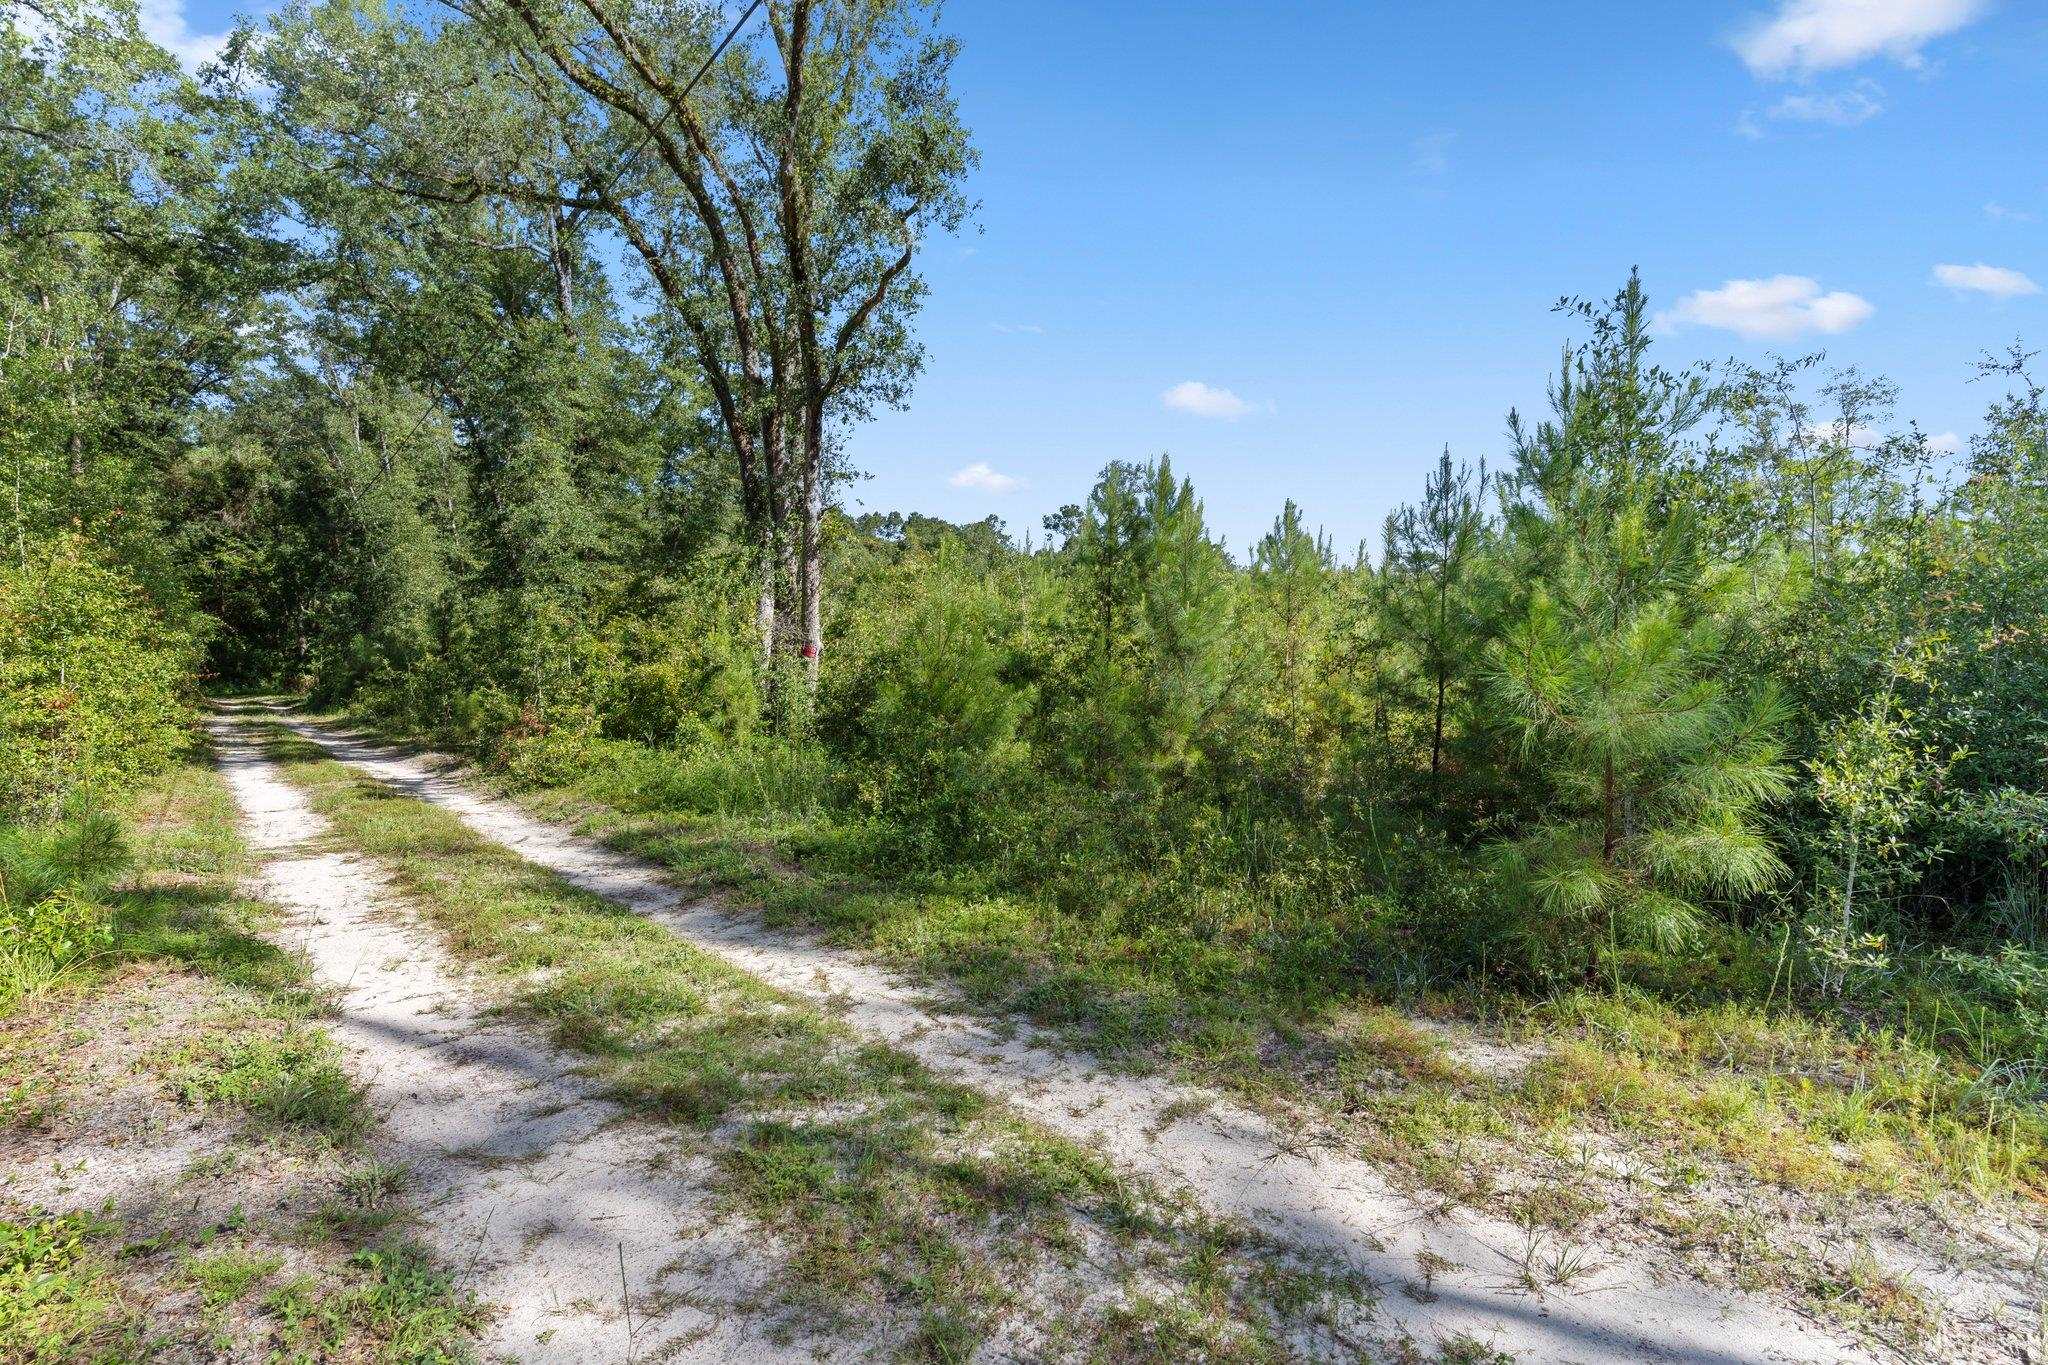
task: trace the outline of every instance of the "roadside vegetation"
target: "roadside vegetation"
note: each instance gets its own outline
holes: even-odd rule
[[[1188,976],[1184,944],[1024,896],[965,892],[939,878],[884,877],[834,859],[835,831],[823,819],[674,812],[619,793],[620,765],[610,761],[552,783],[505,780],[525,806],[673,868],[683,881],[757,909],[769,920],[871,951],[946,989],[958,1007],[1050,1025],[1112,1064],[1173,1071],[1224,1086],[1269,1114],[1338,1132],[1425,1198],[1498,1212],[1529,1227],[1529,1287],[1562,1291],[1618,1245],[1659,1250],[1707,1278],[1781,1295],[1910,1355],[1947,1349],[1944,1335],[1986,1311],[2019,1339],[2037,1341],[2042,1326],[2011,1317],[2010,1305],[2037,1302],[2043,1290],[2039,1204],[2046,1125],[2039,1105],[1938,1036],[1791,992],[1789,950],[1756,965],[1758,993],[1734,999],[1613,982],[1511,990],[1480,980],[1416,983],[1361,978],[1313,995],[1258,979],[1255,950],[1242,946],[1234,960],[1255,970]],[[2006,1283],[2006,1311],[1940,1301],[1923,1274],[1946,1264],[1970,1264]]]
[[[2048,1165],[2038,797],[2011,779],[2038,759],[2040,596],[2015,592],[2044,573],[2030,532],[2043,526],[2041,396],[2016,361],[1960,481],[1943,486],[1916,434],[1852,446],[1786,388],[1796,374],[1670,375],[1652,367],[1634,285],[1588,320],[1549,422],[1525,426],[1513,469],[1485,477],[1442,463],[1421,504],[1393,519],[1385,562],[1340,565],[1289,510],[1241,568],[1203,534],[1194,495],[1163,466],[1117,468],[1032,551],[984,528],[876,519],[838,524],[847,584],[813,718],[793,735],[761,722],[742,633],[722,663],[703,636],[664,636],[665,662],[634,665],[598,636],[552,704],[398,678],[351,692],[371,716],[480,758],[543,807],[786,917],[951,981],[981,1007],[1061,1025],[1109,1057],[1177,1058],[1256,1095],[1350,1103],[1353,1019],[1381,1004],[1540,1045],[1535,1063],[1507,1078],[1468,1073],[1427,1033],[1397,1063],[1443,1090],[1426,1108],[1503,1132],[1597,1124],[1645,1129],[1797,1190],[2041,1195]],[[1867,420],[1885,388],[1840,375],[1825,400]],[[1443,1171],[1410,1121],[1388,1154]],[[726,682],[656,694],[663,667]]]

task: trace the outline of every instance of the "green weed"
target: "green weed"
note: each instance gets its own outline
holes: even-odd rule
[[[234,1248],[229,1248],[207,1254],[188,1258],[182,1271],[199,1292],[202,1307],[210,1311],[216,1311],[241,1301],[258,1285],[276,1273],[283,1263],[282,1257]]]
[[[290,1024],[276,1033],[210,1032],[159,1051],[156,1062],[179,1097],[189,1103],[227,1102],[238,1106],[265,1122],[341,1142],[352,1140],[364,1130],[369,1118],[359,1090],[341,1065],[339,1050],[323,1032]]]
[[[119,1341],[135,1339],[132,1319],[113,1278],[108,1257],[96,1246],[99,1230],[94,1221],[80,1214],[56,1215],[32,1212],[20,1221],[0,1220],[0,1360],[39,1365],[106,1353]]]

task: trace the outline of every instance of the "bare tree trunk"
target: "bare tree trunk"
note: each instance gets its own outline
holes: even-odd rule
[[[807,692],[814,697],[819,683],[822,646],[822,557],[821,530],[823,503],[822,466],[824,457],[822,404],[814,402],[806,414],[804,440],[798,582],[801,616],[801,655],[805,664]]]
[[[759,638],[760,665],[764,679],[772,668],[774,657],[776,615],[775,605],[774,562],[772,545],[762,544],[756,550],[759,561],[759,583],[756,616],[756,625]]]
[[[550,264],[554,280],[559,319],[565,330],[573,333],[574,285],[573,262],[562,233],[562,216],[559,210],[550,208],[545,216]]]
[[[758,488],[750,510],[763,579],[757,617],[762,634],[763,679],[771,715],[780,710],[779,657],[787,651],[790,611],[789,594],[792,581],[785,488],[786,468],[785,427],[773,405],[761,418],[762,469]]]
[[[802,628],[801,654],[805,662],[807,690],[814,696],[819,682],[822,646],[822,580],[821,549],[818,517],[806,514],[800,567]]]
[[[821,514],[824,408],[830,388],[814,310],[804,306],[795,311],[795,358],[802,400],[797,408],[802,426],[798,438],[797,511],[801,519],[796,534],[794,575],[799,653],[804,662],[806,699],[815,695],[820,672],[822,586],[819,535]],[[816,295],[812,256],[813,215],[810,184],[802,174],[801,130],[813,19],[810,0],[793,0],[786,12],[771,3],[769,17],[783,61],[786,79],[783,102],[786,126],[776,165],[776,216],[795,295],[807,301]]]

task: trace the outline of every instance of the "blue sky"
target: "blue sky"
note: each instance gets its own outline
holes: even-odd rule
[[[965,43],[955,86],[982,153],[980,232],[933,246],[923,264],[932,291],[919,329],[930,356],[908,412],[883,415],[854,437],[858,505],[970,519],[996,512],[1018,531],[1085,492],[1104,461],[1169,453],[1204,495],[1212,521],[1241,552],[1291,495],[1347,549],[1416,492],[1437,450],[1500,459],[1508,406],[1537,407],[1566,329],[1548,309],[1560,294],[1611,293],[1635,264],[1668,322],[1667,362],[1819,349],[1902,385],[1901,419],[1966,439],[1991,393],[1967,382],[1973,357],[2023,334],[2048,347],[2048,272],[2048,6],[2033,0],[1578,0],[1574,3],[1156,3],[1145,0],[950,0],[946,23]],[[214,31],[232,6],[150,0],[166,33]]]

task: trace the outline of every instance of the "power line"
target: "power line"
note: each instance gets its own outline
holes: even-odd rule
[[[753,2],[713,50],[706,60],[677,96],[677,102],[687,98],[697,84],[718,60],[761,6],[764,0],[753,0]]]
[[[712,68],[763,4],[765,0],[755,0],[719,41],[701,66],[662,111],[660,117],[644,130],[633,146],[620,157],[614,169],[605,176],[605,183],[609,185],[616,182],[692,92],[695,87]]]

